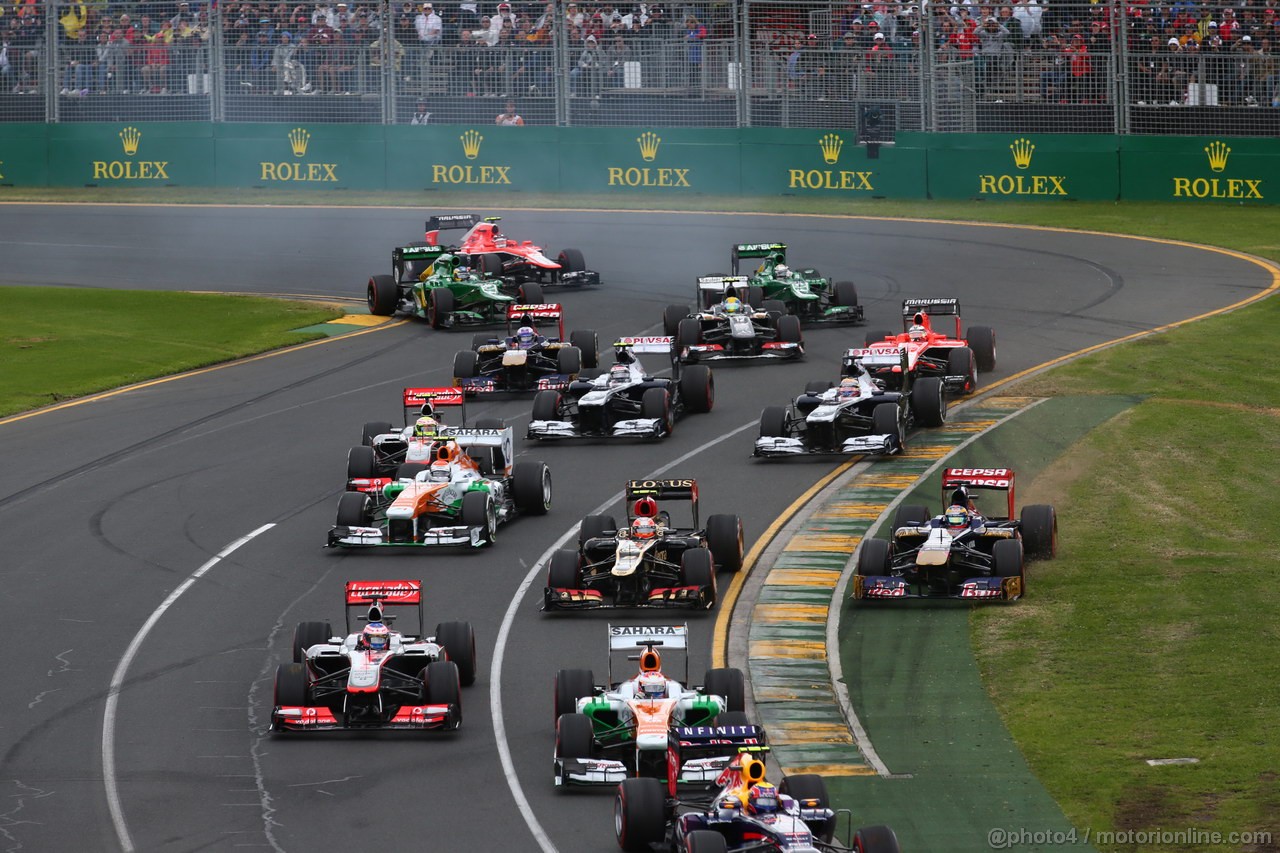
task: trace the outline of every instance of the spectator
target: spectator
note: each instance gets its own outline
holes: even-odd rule
[[[10,57],[10,51],[12,47],[13,30],[7,29],[0,38],[0,91],[20,91],[15,82],[17,75],[15,71],[15,62]]]
[[[277,82],[276,93],[291,94],[309,91],[306,68],[297,57],[298,47],[293,40],[290,32],[284,30],[280,35],[280,40],[273,50],[271,64]]]
[[[581,97],[590,96],[598,98],[601,82],[602,60],[598,46],[597,36],[588,35],[584,42],[583,49],[574,68],[570,72],[571,93]]]
[[[863,70],[866,76],[866,94],[872,97],[885,97],[894,82],[894,50],[882,32],[876,32],[872,39],[872,47],[864,54],[865,62]]]
[[[168,76],[171,60],[169,44],[162,35],[158,35],[146,39],[142,52],[142,64],[140,69],[143,87],[141,92],[155,94],[168,94]],[[268,47],[264,67],[269,61],[269,45]]]
[[[626,82],[625,75],[627,63],[635,61],[633,52],[621,32],[612,36],[604,58],[604,77],[603,84],[605,88],[623,88]]]
[[[94,47],[86,41],[86,29],[82,26],[76,26],[69,32],[64,30],[65,38],[61,51],[66,65],[64,69],[62,89],[60,95],[88,95],[92,79],[92,68],[95,57]]]
[[[1167,40],[1165,53],[1160,57],[1156,77],[1158,102],[1167,100],[1170,105],[1180,105],[1186,101],[1186,88],[1189,78],[1189,71],[1181,52],[1181,43],[1175,36]]]
[[[988,17],[981,28],[977,31],[979,44],[976,68],[976,90],[979,95],[984,95],[994,82],[1006,76],[1012,61],[1013,50],[1010,41],[1010,32],[994,17]]]
[[[1045,9],[1038,0],[1016,0],[1012,15],[1019,25],[1020,29],[1020,43],[1029,48],[1039,45],[1043,33],[1042,18]]]
[[[431,114],[427,109],[427,101],[420,99],[416,105],[415,111],[410,120],[410,125],[423,125],[428,124]]]
[[[368,66],[374,79],[380,79],[384,61],[383,37],[380,35],[367,45],[365,52],[368,58]],[[397,77],[401,77],[406,48],[392,35],[387,53],[390,57]]]
[[[425,93],[428,83],[431,70],[435,64],[436,52],[442,45],[443,33],[443,21],[435,11],[432,3],[423,3],[414,23],[417,49],[416,70],[420,85]]]
[[[106,35],[105,39],[100,35],[96,58],[97,78],[97,91],[102,95],[108,93],[122,76],[123,67],[126,60],[125,45],[122,31],[114,30]]]
[[[472,31],[470,52],[471,78],[468,95],[491,97],[497,97],[498,78],[502,67],[501,56],[496,45],[497,34],[490,26],[491,19],[487,16],[482,16],[480,29]]]
[[[707,36],[706,28],[698,20],[695,16],[690,15],[685,18],[684,40],[687,46],[686,55],[686,64],[684,85],[692,88],[699,85],[703,58],[703,42]]]
[[[1068,100],[1075,103],[1093,102],[1095,92],[1095,84],[1093,78],[1093,65],[1087,44],[1083,35],[1078,33],[1072,36],[1072,40],[1064,49],[1068,56],[1069,93]]]
[[[524,126],[524,119],[516,112],[516,106],[514,100],[508,100],[504,111],[496,116],[495,120],[495,124],[499,126]]]

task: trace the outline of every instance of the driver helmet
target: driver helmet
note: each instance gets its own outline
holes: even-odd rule
[[[440,423],[433,417],[425,416],[419,418],[414,425],[413,433],[413,437],[418,438],[433,438],[438,434]]]
[[[842,379],[837,390],[837,399],[845,400],[859,398],[861,390],[857,379],[850,377]]]
[[[630,380],[631,374],[627,366],[623,364],[617,364],[611,368],[608,379],[608,383],[610,387],[616,387],[627,384]]]
[[[638,677],[636,688],[637,697],[644,700],[658,700],[667,698],[667,681],[661,673],[655,672],[647,672]]]
[[[741,313],[745,313],[746,307],[736,296],[730,296],[723,302],[723,313],[733,315]]]
[[[431,464],[431,466],[428,470],[428,478],[430,482],[440,483],[449,481],[451,477],[451,465],[447,462],[438,461]]]
[[[731,794],[723,797],[718,801],[717,806],[720,818],[726,820],[734,819],[741,810],[742,806],[741,799],[737,796]]]
[[[785,264],[778,264],[774,269],[774,276],[778,278],[782,278],[787,276],[791,273],[789,267]]]
[[[527,349],[535,343],[537,338],[537,333],[532,327],[526,326],[521,326],[517,331],[514,337],[516,344],[523,349]]]
[[[454,279],[460,281],[465,280],[471,277],[472,271],[470,266],[460,265],[454,269]]]
[[[370,622],[364,628],[361,635],[361,643],[364,648],[375,651],[386,651],[390,643],[390,631],[383,622]]]
[[[747,804],[749,813],[755,815],[772,814],[778,811],[778,798],[777,789],[770,783],[761,781],[751,787],[748,793]]]
[[[657,526],[653,519],[649,517],[641,517],[635,519],[632,525],[631,534],[633,539],[640,540],[649,540],[654,538],[657,534]]]
[[[921,324],[915,323],[909,327],[908,333],[911,340],[915,341],[922,340],[927,336],[927,329]]]
[[[969,512],[965,507],[957,504],[952,504],[946,511],[944,515],[945,525],[949,528],[960,528],[968,525],[969,519]]]

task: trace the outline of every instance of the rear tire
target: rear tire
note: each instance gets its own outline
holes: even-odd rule
[[[727,702],[726,712],[745,712],[745,677],[741,669],[731,667],[711,669],[707,671],[704,681],[704,692],[710,694],[723,697]]]
[[[757,308],[764,305],[765,299],[765,292],[763,287],[757,286],[750,286],[746,288],[745,297],[745,302],[753,308]]]
[[[890,337],[890,332],[877,329],[866,333],[864,340],[865,347],[869,347]]]
[[[788,316],[786,305],[783,301],[772,299],[765,299],[758,310],[780,317],[784,316]]]
[[[370,479],[377,476],[376,455],[372,447],[361,445],[350,449],[348,453],[347,466],[347,479]]]
[[[764,409],[761,415],[759,425],[759,437],[763,438],[786,437],[790,434],[787,429],[787,413],[785,408],[775,406]]]
[[[833,296],[832,301],[835,305],[845,307],[857,306],[859,302],[858,292],[854,283],[850,281],[836,281],[833,286]]]
[[[815,380],[807,383],[805,387],[805,394],[810,395],[818,396],[824,393],[834,387],[834,383],[827,380]]]
[[[816,800],[819,808],[829,808],[830,799],[824,777],[816,774],[796,774],[796,775],[784,777],[779,786],[779,793],[789,795],[798,801],[807,800]],[[823,822],[813,821],[810,826],[816,838],[829,845],[834,835],[835,823],[834,818]]]
[[[744,555],[744,538],[743,527],[739,516],[731,514],[714,514],[707,519],[706,534],[708,548],[720,569],[729,572],[736,572],[741,569]]]
[[[976,359],[978,369],[983,372],[990,372],[994,370],[996,365],[996,346],[994,330],[989,327],[983,326],[975,326],[969,328],[966,336],[966,340]]]
[[[947,407],[941,379],[935,376],[919,378],[912,384],[909,401],[914,420],[920,425],[926,427],[942,427],[946,420]]]
[[[674,423],[670,403],[670,396],[665,388],[656,387],[645,390],[641,400],[641,417],[661,420],[663,434],[670,434],[673,430]]]
[[[475,429],[495,429],[500,430],[505,428],[505,423],[501,418],[491,417],[478,418],[475,424]]]
[[[800,319],[793,315],[786,315],[779,318],[777,323],[778,341],[785,343],[802,343],[802,336]]]
[[[620,847],[628,853],[647,853],[653,845],[662,842],[666,828],[666,806],[665,793],[661,782],[655,778],[626,778],[619,787],[615,802],[615,832]]]
[[[541,390],[535,395],[532,408],[532,421],[548,421],[559,420],[561,400],[561,394],[553,390]]]
[[[474,378],[478,373],[478,354],[474,351],[469,350],[456,353],[453,365],[453,377],[458,380]]]
[[[593,672],[588,669],[561,669],[556,674],[554,684],[555,719],[560,720],[563,716],[575,714],[578,700],[594,695],[595,689]]]
[[[862,853],[900,853],[901,849],[895,833],[890,827],[883,825],[877,825],[859,828],[855,834],[853,844],[853,849]]]
[[[1020,530],[1026,556],[1035,559],[1051,559],[1056,556],[1057,538],[1057,530],[1056,511],[1052,505],[1030,505],[1023,508],[1020,515]]]
[[[305,659],[305,651],[315,645],[327,643],[333,636],[331,625],[327,622],[309,621],[300,623],[296,626],[293,636],[292,658],[295,663],[303,663]]]
[[[517,297],[522,304],[544,304],[545,299],[541,285],[533,282],[527,282],[520,285],[517,291]]]
[[[430,469],[429,463],[413,462],[407,462],[399,464],[395,472],[394,479],[398,480],[405,479],[415,479],[419,473]]]
[[[435,641],[444,647],[448,660],[454,663],[458,671],[459,684],[469,686],[475,683],[477,672],[477,660],[474,631],[470,623],[461,621],[441,623],[436,626]]]
[[[964,393],[971,393],[977,389],[978,381],[977,366],[973,351],[966,347],[952,348],[948,353],[948,375],[963,375],[967,377]]]
[[[705,589],[709,588],[709,592],[703,600],[703,608],[709,610],[715,606],[717,598],[717,591],[714,566],[711,553],[707,549],[699,548],[693,548],[684,551],[681,558],[681,572],[682,586],[695,586]]]
[[[398,301],[399,289],[393,275],[375,275],[370,278],[367,287],[367,303],[370,314],[378,316],[390,316],[394,314]]]
[[[586,368],[598,368],[599,351],[598,334],[593,330],[575,330],[570,333],[570,345],[579,349],[581,356],[581,365]]]
[[[579,538],[579,547],[589,539],[613,537],[617,531],[617,525],[613,516],[601,514],[599,515],[589,515],[584,517],[580,525]]]
[[[885,576],[889,574],[890,568],[890,544],[887,540],[876,538],[867,538],[861,542],[855,569],[855,574],[863,576]]]
[[[480,347],[490,345],[495,339],[493,335],[486,333],[477,333],[473,335],[471,349],[476,352]]]
[[[556,353],[557,369],[559,373],[571,376],[575,376],[582,371],[582,353],[576,346],[561,347]]]
[[[496,519],[490,495],[486,490],[468,491],[463,497],[460,512],[461,524],[468,527],[476,526],[481,528],[479,544],[482,548],[493,544],[496,532]]]
[[[900,505],[895,515],[894,530],[904,527],[921,525],[927,522],[930,517],[927,507],[920,505]]]
[[[368,526],[370,501],[368,495],[358,492],[345,492],[340,499],[336,520],[336,526],[359,527]]]
[[[387,434],[392,432],[392,425],[388,422],[369,422],[363,425],[362,434],[362,445],[372,446],[374,439],[379,435]]]
[[[704,365],[690,365],[681,372],[679,384],[682,402],[684,406],[689,412],[698,413],[710,412],[714,404],[714,384],[710,368]]]
[[[673,305],[667,306],[664,310],[663,324],[664,334],[670,337],[675,337],[681,322],[689,316],[690,310],[687,305]]]
[[[433,661],[422,670],[421,677],[423,681],[424,704],[435,705],[452,705],[455,709],[455,727],[462,721],[462,712],[459,669],[453,661]]]
[[[476,265],[479,271],[484,277],[489,278],[500,276],[503,270],[503,262],[501,256],[495,253],[488,253],[477,256],[477,261]]]
[[[446,287],[432,287],[428,293],[428,319],[431,326],[437,329],[443,328],[447,325],[455,307],[455,298],[453,292]]]
[[[279,707],[285,706],[296,707],[304,707],[310,705],[307,674],[305,666],[301,663],[282,664],[277,667],[274,685],[274,706]]]
[[[552,483],[549,468],[543,461],[521,461],[513,465],[512,482],[513,498],[517,509],[522,513],[534,515],[544,515],[551,509]]]

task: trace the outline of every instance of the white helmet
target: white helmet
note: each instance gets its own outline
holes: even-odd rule
[[[638,677],[636,688],[637,697],[646,700],[655,700],[667,698],[667,682],[664,676],[656,672],[648,672]]]

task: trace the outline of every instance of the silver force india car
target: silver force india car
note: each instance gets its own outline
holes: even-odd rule
[[[608,630],[609,667],[606,684],[595,684],[592,669],[562,669],[557,674],[554,687],[556,720],[555,785],[560,786],[614,785],[632,776],[648,776],[679,789],[695,787],[705,790],[719,775],[740,746],[765,744],[764,729],[750,725],[744,711],[744,675],[738,668],[709,669],[700,688],[690,685],[687,648],[688,626],[610,626]],[[625,657],[631,677],[615,680],[614,660]],[[674,668],[683,660],[683,677],[678,680],[666,667]]]
[[[708,517],[705,529],[699,526],[697,481],[690,479],[632,480],[626,485],[627,524],[620,529],[611,515],[587,515],[580,525],[578,548],[556,550],[549,561],[547,587],[544,591],[543,610],[591,610],[625,608],[677,608],[709,610],[717,603],[716,569],[737,573],[743,562],[743,528],[738,515],[721,514]],[[692,524],[685,528],[671,522],[672,502],[690,504]]]
[[[798,774],[784,777],[777,787],[767,781],[764,755],[769,747],[742,747],[718,776],[711,796],[700,798],[685,797],[653,778],[628,778],[619,785],[615,800],[614,825],[619,846],[629,853],[646,853],[657,850],[673,853],[765,853],[769,851],[812,853],[819,851],[858,851],[862,853],[900,853],[895,832],[884,825],[863,827],[841,841],[836,840],[837,819],[822,775]]]
[[[751,304],[734,295],[724,296],[720,290],[703,290],[699,280],[700,294],[707,293],[697,311],[691,312],[687,305],[669,305],[664,312],[664,330],[671,339],[673,349],[685,363],[755,359],[792,360],[803,358],[804,350],[800,318],[786,313],[786,307],[782,302],[767,300],[762,304]]]
[[[827,454],[895,454],[905,450],[908,432],[917,426],[936,427],[944,425],[947,410],[940,378],[926,377],[912,382],[908,376],[900,391],[888,391],[855,361],[856,375],[845,375],[837,386],[824,381],[810,382],[802,395],[796,397],[789,407],[768,407],[762,413],[753,456],[770,457]],[[906,356],[904,351],[899,356],[904,364]]]
[[[908,598],[954,598],[968,600],[1016,600],[1025,593],[1024,557],[1051,559],[1056,553],[1057,526],[1055,509],[1049,505],[1028,505],[1014,518],[1014,472],[1006,468],[951,468],[945,470],[942,482],[943,514],[931,517],[926,506],[903,505],[898,508],[892,530],[892,539],[866,538],[860,544],[853,581],[852,599],[889,600]],[[1003,493],[1007,499],[1004,515],[985,515],[975,506],[980,492]]]
[[[442,622],[429,637],[424,630],[420,580],[350,581],[345,585],[346,629],[343,636],[335,636],[329,622],[299,622],[293,635],[292,662],[277,667],[270,729],[275,733],[383,729],[424,730],[455,730],[462,720],[460,687],[473,684],[477,675],[474,632],[468,622]],[[414,608],[417,612],[416,634],[394,629],[398,617],[389,608]],[[353,629],[352,610],[364,612],[354,619],[364,625]]]
[[[548,390],[538,392],[533,401],[532,417],[527,436],[534,439],[594,438],[663,438],[673,431],[676,419],[686,413],[704,413],[710,411],[714,402],[714,385],[710,368],[704,365],[684,365],[672,352],[669,339],[664,337],[626,337],[615,342],[615,364],[595,379],[572,381],[564,391]],[[636,352],[665,353],[671,360],[671,378],[650,375],[635,357]]]

